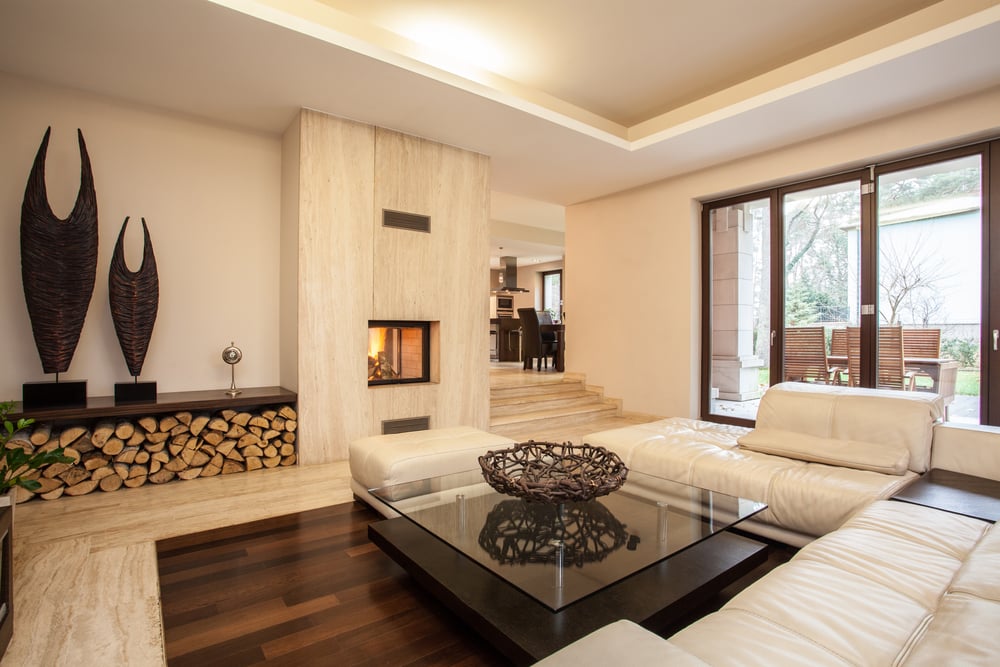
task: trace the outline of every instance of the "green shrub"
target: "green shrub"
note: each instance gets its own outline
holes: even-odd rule
[[[976,340],[972,338],[947,338],[942,340],[941,347],[941,356],[947,358],[955,359],[964,368],[979,368],[979,346]]]

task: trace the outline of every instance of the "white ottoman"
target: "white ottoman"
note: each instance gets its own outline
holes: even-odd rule
[[[516,441],[470,427],[454,427],[366,437],[352,442],[349,449],[349,460],[352,492],[386,517],[396,517],[397,513],[369,493],[369,489],[471,470],[479,469],[478,457],[489,451],[511,447]]]

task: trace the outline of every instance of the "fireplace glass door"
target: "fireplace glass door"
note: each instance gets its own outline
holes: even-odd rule
[[[430,322],[398,321],[369,321],[368,371],[368,385],[375,385],[430,382],[430,355]]]

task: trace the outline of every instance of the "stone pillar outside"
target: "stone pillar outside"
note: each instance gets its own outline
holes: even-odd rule
[[[748,222],[740,206],[715,209],[712,213],[712,370],[711,376],[713,397],[725,400],[742,401],[759,398],[758,370],[765,362],[754,354],[753,340],[754,322],[752,282],[753,268],[753,240]]]

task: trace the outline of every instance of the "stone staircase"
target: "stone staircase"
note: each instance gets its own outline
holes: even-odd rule
[[[562,374],[550,376],[521,373],[513,383],[500,378],[491,381],[491,408],[490,431],[519,440],[530,439],[560,441],[572,439],[578,435],[602,429],[622,415],[620,403],[605,398],[602,392],[587,388],[583,378],[566,377]]]

